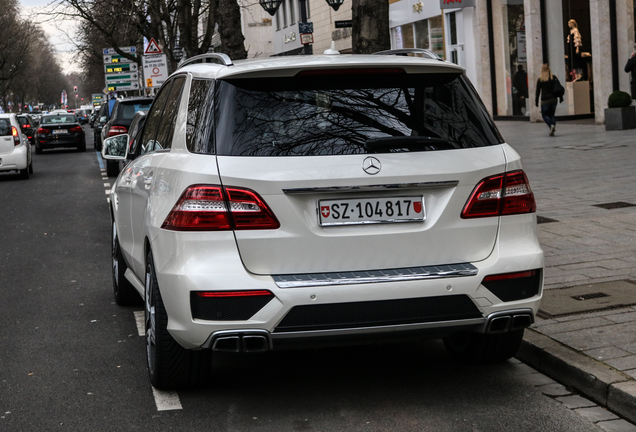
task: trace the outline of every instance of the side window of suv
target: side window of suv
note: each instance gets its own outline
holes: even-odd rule
[[[163,86],[155,100],[148,114],[141,142],[141,155],[146,154],[157,150],[155,143],[155,139],[161,121],[161,117],[173,83],[175,81],[170,81]]]
[[[193,153],[214,154],[213,136],[212,132],[214,127],[213,117],[214,113],[214,94],[215,82],[212,80],[193,79],[191,82],[188,104],[188,108],[186,128],[186,141],[187,149]]]
[[[162,149],[167,149],[171,148],[174,129],[180,104],[182,90],[185,82],[185,75],[174,79],[161,119],[155,141],[155,146]]]

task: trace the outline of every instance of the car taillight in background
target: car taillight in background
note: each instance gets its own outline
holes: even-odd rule
[[[484,179],[475,187],[460,216],[465,219],[529,213],[536,212],[536,203],[526,175],[522,170],[518,170],[503,174],[495,175]]]
[[[122,126],[111,126],[108,132],[108,137],[115,136],[127,133],[127,128]]]
[[[47,134],[51,132],[51,130],[50,129],[42,128],[38,128],[37,133],[40,134]]]
[[[80,132],[82,131],[82,127],[80,126],[74,126],[69,129],[70,132]]]
[[[208,231],[231,230],[275,229],[279,228],[280,224],[267,205],[257,193],[248,189],[207,185],[193,185],[186,189],[164,222],[161,228],[179,231]]]
[[[12,134],[14,141],[14,145],[16,146],[20,144],[21,142],[18,130],[17,129],[15,126],[12,126]]]

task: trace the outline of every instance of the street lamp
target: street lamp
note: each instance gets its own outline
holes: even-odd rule
[[[269,13],[272,16],[274,16],[279,8],[283,1],[284,0],[259,0],[259,3],[265,11]]]
[[[334,11],[337,11],[339,8],[344,2],[344,0],[326,0],[327,4],[331,7],[332,7]]]

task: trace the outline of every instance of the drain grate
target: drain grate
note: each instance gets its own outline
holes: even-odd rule
[[[618,201],[620,202],[616,202],[601,204],[594,205],[594,206],[601,208],[610,210],[613,209],[632,207],[636,206],[636,204],[635,204],[624,202]]]
[[[554,222],[558,222],[558,220],[553,219],[541,216],[537,216],[537,224],[550,223]]]
[[[593,293],[581,295],[578,295],[572,296],[573,299],[581,301],[595,299],[606,297],[610,297],[608,296],[610,295],[600,292],[596,293]]]

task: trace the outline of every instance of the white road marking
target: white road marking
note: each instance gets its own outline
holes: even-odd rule
[[[183,409],[177,392],[157,390],[153,386],[152,389],[158,411],[177,410]]]
[[[111,186],[110,183],[104,183],[104,187],[110,187]]]
[[[135,319],[139,336],[145,336],[145,325],[144,321],[145,317],[144,315],[144,311],[135,311],[134,314]]]
[[[110,195],[111,191],[110,188],[109,190],[105,190],[105,193],[108,195]]]

